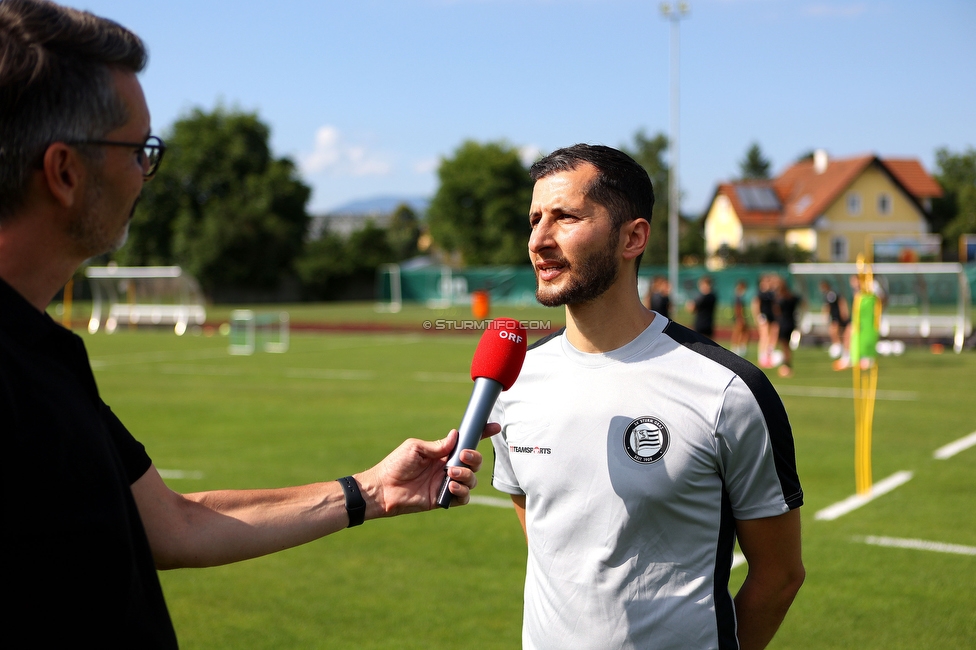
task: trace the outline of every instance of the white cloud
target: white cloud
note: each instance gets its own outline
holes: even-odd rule
[[[427,159],[419,160],[414,163],[412,167],[414,172],[418,174],[428,174],[434,172],[439,168],[440,162],[440,158],[429,158]]]
[[[370,151],[366,147],[345,142],[337,128],[331,125],[324,125],[316,131],[313,151],[309,154],[304,154],[299,157],[301,170],[307,174],[327,172],[333,175],[372,176],[387,176],[392,170],[392,166],[385,155]]]
[[[535,145],[526,145],[519,148],[519,156],[524,166],[529,167],[541,157],[542,152],[540,148]]]

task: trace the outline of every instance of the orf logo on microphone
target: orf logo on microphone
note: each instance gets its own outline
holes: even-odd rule
[[[524,337],[514,332],[511,332],[507,330],[499,330],[499,337],[502,339],[508,340],[514,343],[521,343],[524,339]]]
[[[646,416],[633,420],[628,426],[623,437],[623,445],[628,455],[636,462],[642,464],[649,464],[658,461],[667,453],[670,442],[670,436],[666,425],[656,417]]]

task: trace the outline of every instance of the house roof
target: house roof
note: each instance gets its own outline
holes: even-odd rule
[[[913,159],[882,159],[872,154],[842,159],[829,159],[826,168],[819,174],[815,169],[813,160],[800,161],[789,167],[777,178],[766,181],[742,181],[720,184],[716,192],[728,197],[744,227],[756,228],[769,227],[793,228],[810,226],[871,165],[876,165],[921,208],[921,200],[942,195],[941,187],[924,169],[918,161]],[[781,205],[774,210],[769,200],[751,200],[764,191],[774,193]]]
[[[822,173],[816,173],[813,160],[802,161],[793,165],[774,181],[774,186],[783,198],[784,207],[781,226],[786,227],[802,227],[811,225],[864,170],[876,157],[868,155],[854,158],[830,160]]]
[[[776,205],[771,209],[756,209],[755,205],[743,200],[747,192],[741,192],[742,189],[766,189],[775,192],[770,181],[745,181],[743,182],[720,184],[715,196],[722,194],[729,199],[736,214],[744,226],[755,228],[770,227],[774,228],[779,226],[781,218],[782,207],[777,195]]]
[[[940,185],[928,174],[916,159],[883,159],[883,163],[891,173],[905,188],[908,192],[921,199],[942,197],[943,191]]]

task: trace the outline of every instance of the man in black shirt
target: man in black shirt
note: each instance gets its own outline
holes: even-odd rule
[[[72,647],[88,643],[100,648],[175,648],[176,641],[155,569],[220,565],[295,546],[370,519],[433,509],[456,432],[437,442],[407,440],[375,467],[345,479],[291,488],[178,494],[164,484],[148,455],[99,396],[81,338],[57,326],[45,313],[46,306],[84,260],[122,246],[143,183],[153,175],[165,150],[162,141],[150,135],[150,115],[137,76],[148,58],[140,38],[111,21],[39,0],[4,0],[0,5],[0,430],[5,448],[2,466],[6,518],[2,576],[9,597],[5,612],[5,636],[33,647]],[[451,469],[453,502],[466,503],[483,457],[470,449],[460,457],[469,467]]]
[[[670,297],[670,285],[667,279],[662,276],[655,276],[652,280],[648,298],[645,302],[645,306],[654,311],[668,318],[671,318]]]
[[[100,399],[81,339],[50,320],[0,278],[0,426],[3,432],[3,480],[5,494],[24,494],[8,501],[4,583],[15,596],[7,609],[7,630],[32,627],[26,638],[37,647],[57,647],[62,639],[97,639],[109,647],[174,647],[176,642],[159,584],[152,555],[130,486],[151,468],[149,456]]]
[[[699,296],[693,301],[689,301],[687,307],[694,315],[694,330],[699,333],[710,338],[714,338],[714,316],[716,305],[716,297],[712,290],[713,286],[712,279],[708,276],[703,276],[698,281]]]
[[[846,299],[842,294],[835,292],[827,280],[821,280],[819,284],[824,302],[823,310],[829,317],[828,329],[831,341],[829,351],[831,358],[836,359],[842,356],[843,350],[843,342],[846,328],[849,323],[849,311]]]
[[[777,371],[781,377],[789,377],[793,375],[792,353],[794,345],[793,336],[797,326],[796,314],[802,300],[799,296],[793,293],[786,279],[780,279],[777,286],[776,303],[777,335],[779,344],[783,357],[782,362]]]

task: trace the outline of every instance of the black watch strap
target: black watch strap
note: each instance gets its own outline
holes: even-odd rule
[[[349,517],[349,523],[347,527],[352,527],[360,525],[365,521],[366,504],[356,480],[352,476],[348,476],[337,479],[342,487],[345,497],[345,507]]]

